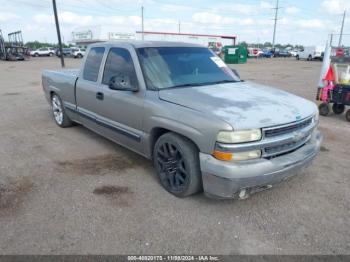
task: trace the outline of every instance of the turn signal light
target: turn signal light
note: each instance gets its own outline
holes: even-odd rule
[[[231,161],[233,156],[233,154],[232,153],[224,152],[216,151],[216,149],[213,153],[213,155],[216,159],[226,161]]]

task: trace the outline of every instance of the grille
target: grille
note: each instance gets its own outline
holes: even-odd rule
[[[310,135],[307,136],[298,141],[287,143],[280,145],[271,147],[267,147],[264,149],[265,155],[265,156],[269,156],[283,153],[292,151],[302,146],[309,140],[310,136]]]
[[[264,133],[265,137],[268,138],[285,134],[290,133],[297,130],[302,129],[308,126],[312,123],[312,118],[311,118],[301,122],[283,127],[278,127],[271,129],[265,130]]]

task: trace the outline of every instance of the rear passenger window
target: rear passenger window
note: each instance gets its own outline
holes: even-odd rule
[[[103,56],[105,49],[104,47],[93,47],[95,48],[91,48],[85,62],[83,73],[83,78],[86,80],[96,82],[98,77],[99,71],[99,70]]]
[[[128,50],[121,48],[111,48],[108,55],[105,65],[104,73],[102,83],[106,85],[108,85],[111,78],[118,75],[128,76],[130,80],[130,84],[133,86],[137,86],[137,79],[132,58]]]

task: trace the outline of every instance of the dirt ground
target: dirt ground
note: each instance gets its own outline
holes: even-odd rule
[[[350,254],[350,164],[349,160],[350,144],[350,123],[346,122],[344,115],[320,117],[320,127],[325,137],[321,152],[312,165],[298,176],[270,190],[255,195],[244,201],[230,200],[220,201],[207,198],[201,194],[181,200],[166,192],[159,184],[152,166],[149,161],[107,140],[80,126],[64,129],[57,127],[53,120],[47,103],[43,95],[40,76],[43,69],[58,69],[60,65],[58,58],[33,58],[24,62],[0,62],[0,236],[0,254],[7,254],[224,254]],[[250,60],[247,64],[235,66],[240,72],[243,79],[275,86],[314,101],[321,63],[317,62],[296,61],[292,59],[268,59],[264,60]],[[80,60],[66,59],[67,67],[78,67]]]

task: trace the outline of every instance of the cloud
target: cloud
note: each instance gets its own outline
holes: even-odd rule
[[[20,18],[19,16],[13,13],[8,13],[0,12],[0,22],[6,22],[18,19]]]
[[[290,7],[287,7],[285,10],[286,13],[289,14],[296,14],[300,12],[300,9],[294,6]]]
[[[320,29],[325,27],[325,22],[319,19],[302,19],[304,20],[300,20],[296,21],[296,23],[300,28],[309,29]]]
[[[54,19],[53,15],[41,14],[37,14],[33,16],[33,19],[35,23],[42,24],[50,23],[51,25],[54,21]]]
[[[339,14],[343,13],[345,9],[350,10],[350,4],[349,0],[324,0],[321,4],[321,8],[330,14]]]
[[[236,14],[250,15],[254,15],[258,14],[259,11],[257,7],[259,7],[258,5],[244,4],[236,3],[228,4],[225,3],[221,4],[217,4],[213,9],[214,12],[222,12]]]
[[[233,27],[238,25],[245,26],[253,25],[256,22],[251,18],[245,18],[241,19],[224,16],[218,14],[206,12],[201,12],[193,14],[192,18],[193,22],[219,26],[223,26],[232,25]]]
[[[260,3],[260,8],[265,9],[271,9],[275,7],[275,6],[268,2],[262,1]]]
[[[174,4],[165,4],[161,6],[161,10],[167,12],[172,12],[170,13],[177,12],[189,12],[193,11],[193,8],[190,6]]]

